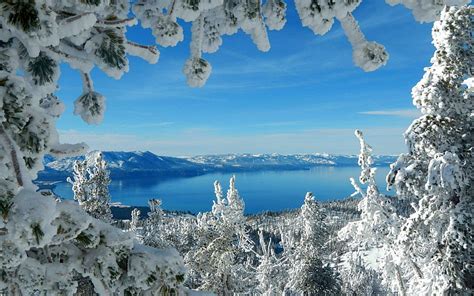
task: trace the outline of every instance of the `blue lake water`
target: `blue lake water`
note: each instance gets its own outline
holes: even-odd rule
[[[342,199],[351,195],[354,191],[349,179],[351,177],[358,178],[360,171],[359,167],[318,167],[311,170],[293,171],[274,171],[242,172],[236,173],[236,187],[245,202],[247,213],[255,213],[267,210],[274,211],[297,208],[301,206],[306,192],[312,191],[317,199],[322,201]],[[233,173],[215,173],[195,177],[177,178],[150,178],[113,180],[109,188],[112,202],[119,202],[126,205],[141,206],[146,206],[149,199],[158,198],[162,200],[164,209],[197,212],[210,211],[214,197],[213,181],[217,180],[221,182],[225,194],[228,187],[228,181]],[[70,184],[65,182],[57,184],[54,192],[63,198],[71,199],[73,195]],[[385,193],[385,177],[389,169],[381,166],[377,171],[377,182],[381,191]]]

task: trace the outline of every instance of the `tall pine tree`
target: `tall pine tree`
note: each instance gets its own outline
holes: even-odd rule
[[[473,135],[474,127],[473,114],[474,110],[472,81],[474,65],[474,8],[470,6],[445,8],[439,21],[435,23],[432,30],[433,42],[436,50],[432,59],[432,66],[426,69],[423,78],[412,90],[414,105],[424,114],[412,123],[405,135],[409,153],[401,155],[392,167],[387,179],[389,184],[396,187],[398,196],[417,200],[416,210],[402,227],[398,240],[400,252],[410,260],[416,275],[407,279],[406,287],[408,295],[428,294],[445,295],[469,295],[474,293],[474,213],[474,197],[473,193],[474,165]]]

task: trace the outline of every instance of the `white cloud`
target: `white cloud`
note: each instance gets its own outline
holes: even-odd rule
[[[420,116],[421,114],[419,110],[415,109],[403,109],[399,110],[378,110],[370,111],[358,112],[361,114],[372,115],[391,116],[395,116],[412,118],[416,118]]]

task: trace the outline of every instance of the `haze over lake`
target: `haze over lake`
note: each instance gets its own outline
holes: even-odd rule
[[[299,208],[303,202],[305,193],[309,191],[313,192],[318,200],[322,201],[343,199],[355,192],[349,180],[350,177],[358,178],[360,171],[360,167],[316,167],[310,170],[241,172],[236,173],[236,186],[246,205],[246,213],[255,213],[265,211],[277,211],[288,209]],[[228,182],[233,173],[214,173],[199,176],[182,178],[181,177],[167,178],[160,177],[112,180],[110,191],[112,202],[119,202],[125,205],[138,206],[147,206],[148,199],[157,198],[163,200],[163,209],[172,210],[190,211],[196,213],[210,210],[215,197],[213,183],[216,180],[220,181],[225,192],[228,187]],[[73,195],[70,183],[63,182],[58,184],[53,191],[62,198],[71,199]],[[389,167],[378,167],[377,172],[377,181],[380,191],[385,193],[385,177],[389,170]]]

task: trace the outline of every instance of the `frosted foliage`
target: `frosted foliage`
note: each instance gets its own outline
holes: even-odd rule
[[[130,231],[135,232],[138,230],[139,224],[140,213],[142,212],[136,208],[134,208],[131,213],[130,230]]]
[[[257,292],[261,295],[269,296],[276,295],[282,292],[282,285],[286,280],[286,275],[284,258],[276,256],[271,239],[266,243],[263,232],[264,231],[259,231],[259,244],[261,251],[256,255],[259,262],[258,266],[256,268],[256,277],[258,281]]]
[[[74,193],[74,198],[84,210],[94,217],[110,223],[112,217],[110,207],[110,195],[108,189],[110,182],[109,173],[106,167],[106,162],[103,160],[101,152],[97,152],[84,161],[77,160],[74,164],[73,179],[67,179],[72,185],[72,189]]]
[[[251,278],[251,273],[242,255],[251,250],[252,246],[245,227],[244,204],[235,187],[235,177],[231,177],[227,197],[224,198],[219,182],[215,182],[216,199],[213,204],[211,212],[199,214],[197,218],[197,227],[195,231],[195,238],[194,247],[186,254],[185,261],[189,270],[188,275],[189,287],[210,291],[220,295],[231,295],[235,293],[248,293],[247,283]]]
[[[312,193],[308,192],[305,197],[304,203],[294,226],[299,233],[282,239],[282,244],[285,251],[285,257],[289,260],[288,269],[288,277],[287,282],[284,288],[285,295],[339,295],[341,291],[338,277],[330,266],[323,263],[324,244],[327,240],[328,236],[328,231],[326,221],[326,214],[316,201]]]
[[[326,34],[331,28],[334,22],[334,18],[344,18],[347,14],[352,12],[360,3],[360,0],[350,1],[336,1],[318,0],[314,1],[308,0],[296,0],[295,3],[297,10],[303,25],[310,28],[315,34],[322,35]]]
[[[342,275],[344,284],[343,289],[344,295],[387,295],[389,294],[383,286],[379,274],[374,270],[366,266],[362,258],[358,254],[354,256],[351,256],[348,263],[348,267],[342,270]]]
[[[141,21],[141,25],[146,28],[151,28],[157,43],[163,46],[174,46],[184,40],[183,29],[178,23],[178,19],[193,23],[193,28],[196,22],[204,22],[200,44],[200,52],[211,53],[217,51],[222,42],[222,35],[231,35],[237,33],[240,28],[249,35],[260,51],[269,51],[270,45],[266,29],[281,30],[286,22],[286,4],[280,0],[270,0],[263,3],[259,0],[244,1],[240,0],[204,0],[200,1],[182,0],[159,0],[147,1],[141,0],[135,2],[132,9],[136,17]],[[386,64],[388,55],[383,46],[366,40],[352,15],[353,11],[360,5],[360,0],[349,1],[303,0],[294,1],[303,26],[311,28],[315,34],[323,35],[331,29],[335,18],[342,22],[349,39],[353,47],[353,57],[355,64],[365,71],[372,71]],[[191,48],[191,57],[187,60],[184,71],[189,85],[199,87],[204,84],[211,69],[210,65],[205,66],[206,71],[196,71],[196,69],[204,69],[202,64],[209,64],[194,59],[195,55]],[[431,14],[441,6],[418,1],[419,5],[405,5],[411,9],[415,9],[417,13]],[[353,43],[355,35],[363,38]],[[438,8],[433,10],[434,5]],[[437,18],[433,16],[432,21]]]
[[[365,71],[373,71],[386,64],[388,59],[388,54],[383,46],[375,42],[369,42],[367,41],[352,13],[361,2],[357,0],[351,1],[334,1],[318,0],[314,1],[308,0],[296,0],[295,2],[298,13],[302,21],[303,26],[309,27],[315,34],[324,35],[330,30],[334,22],[334,17],[340,21],[345,33],[353,48],[353,57],[354,63]]]
[[[355,134],[360,143],[360,151],[358,164],[361,168],[361,173],[359,179],[362,184],[367,184],[367,188],[365,191],[352,177],[350,180],[355,189],[355,194],[359,194],[363,197],[358,204],[358,209],[361,213],[360,220],[350,222],[338,231],[338,239],[346,243],[348,247],[348,253],[350,256],[364,250],[378,249],[381,254],[380,268],[382,272],[382,279],[385,285],[394,291],[403,286],[397,278],[400,273],[400,265],[404,263],[399,260],[399,255],[394,251],[393,246],[399,231],[402,218],[397,215],[391,199],[380,194],[375,181],[375,168],[372,168],[373,163],[371,146],[367,144],[360,130],[356,130]],[[380,283],[372,282],[376,289],[380,289]],[[365,280],[378,280],[372,276],[372,279],[368,278],[362,278]],[[361,272],[370,272],[362,268]],[[347,289],[354,289],[354,287],[344,287]],[[347,281],[352,281],[349,277]],[[366,287],[371,289],[374,287]]]
[[[270,30],[281,30],[284,26],[286,22],[286,12],[287,6],[285,2],[280,0],[267,0],[263,7],[263,15],[265,18],[265,23]]]
[[[180,42],[184,40],[183,30],[181,26],[174,19],[169,16],[161,15],[156,18],[155,23],[152,28],[152,32],[155,37],[158,44],[164,47],[175,46]]]
[[[391,5],[401,4],[410,9],[412,12],[416,20],[420,22],[432,22],[438,19],[441,13],[445,6],[459,6],[471,3],[469,0],[443,0],[435,1],[413,0],[386,0],[387,3]]]
[[[0,289],[15,295],[19,293],[30,295],[41,292],[54,295],[71,294],[77,289],[77,280],[73,276],[77,271],[91,280],[98,295],[116,294],[123,294],[125,290],[136,289],[143,291],[160,289],[167,284],[171,288],[179,286],[173,275],[183,274],[182,263],[175,252],[144,249],[134,241],[133,237],[87,215],[71,202],[66,201],[59,203],[50,198],[46,198],[29,190],[22,190],[13,200],[14,204],[10,210],[8,221],[2,220],[0,227],[3,231],[0,240],[1,251],[0,258],[2,273]]]
[[[368,42],[358,26],[357,22],[354,18],[351,13],[347,13],[344,17],[340,18],[341,24],[344,31],[353,48],[353,59],[355,64],[362,69],[367,72],[373,71],[386,64],[389,56],[385,49],[385,47],[375,42]]]
[[[190,44],[191,53],[191,57],[187,60],[184,66],[183,71],[187,78],[187,81],[190,86],[197,87],[202,87],[205,83],[209,77],[212,69],[210,64],[205,60],[201,58],[202,52],[202,46],[204,35],[203,29],[204,27],[204,20],[201,16],[199,19],[194,22],[191,30],[192,32],[192,40]]]
[[[155,247],[168,247],[169,243],[166,239],[165,229],[164,224],[163,217],[164,213],[161,207],[161,200],[157,199],[152,199],[148,201],[150,211],[146,220],[144,224],[144,244]]]
[[[360,130],[356,130],[355,133],[356,137],[359,139],[360,145],[360,152],[358,160],[358,163],[361,168],[361,173],[359,179],[362,184],[368,183],[371,184],[375,183],[374,177],[376,169],[371,167],[373,165],[372,152],[372,147],[366,143],[364,139],[363,134]]]
[[[105,108],[105,97],[98,93],[93,91],[91,91],[80,96],[74,103],[74,115],[80,115],[83,120],[90,124],[98,124],[102,122],[104,116]]]
[[[425,293],[434,294],[466,295],[474,293],[472,278],[474,271],[472,267],[474,227],[472,186],[474,177],[473,158],[473,93],[469,85],[474,65],[472,32],[474,28],[473,7],[464,7],[443,8],[440,21],[434,24],[432,32],[435,49],[431,67],[425,69],[425,74],[422,79],[413,89],[412,94],[414,103],[424,115],[414,121],[405,134],[409,152],[400,156],[396,163],[391,166],[391,171],[387,177],[388,185],[396,188],[398,195],[403,198],[414,200],[415,212],[410,216],[402,227],[397,240],[399,253],[412,263],[405,269],[418,277],[404,277],[406,295]]]
[[[360,182],[363,184],[368,184],[366,192],[361,188],[354,179],[351,178],[351,182],[356,191],[355,194],[360,194],[362,198],[357,207],[361,212],[361,219],[358,221],[351,222],[339,231],[339,238],[342,240],[347,240],[353,249],[375,247],[394,238],[398,218],[395,213],[395,210],[389,199],[380,194],[375,181],[375,168],[372,168],[373,163],[371,146],[366,143],[363,134],[360,130],[356,130],[355,134],[360,143],[359,165],[361,168]]]
[[[150,63],[153,64],[157,63],[160,55],[160,53],[156,47],[154,46],[147,46],[128,41],[125,45],[125,48],[127,52],[131,55],[140,57]]]

